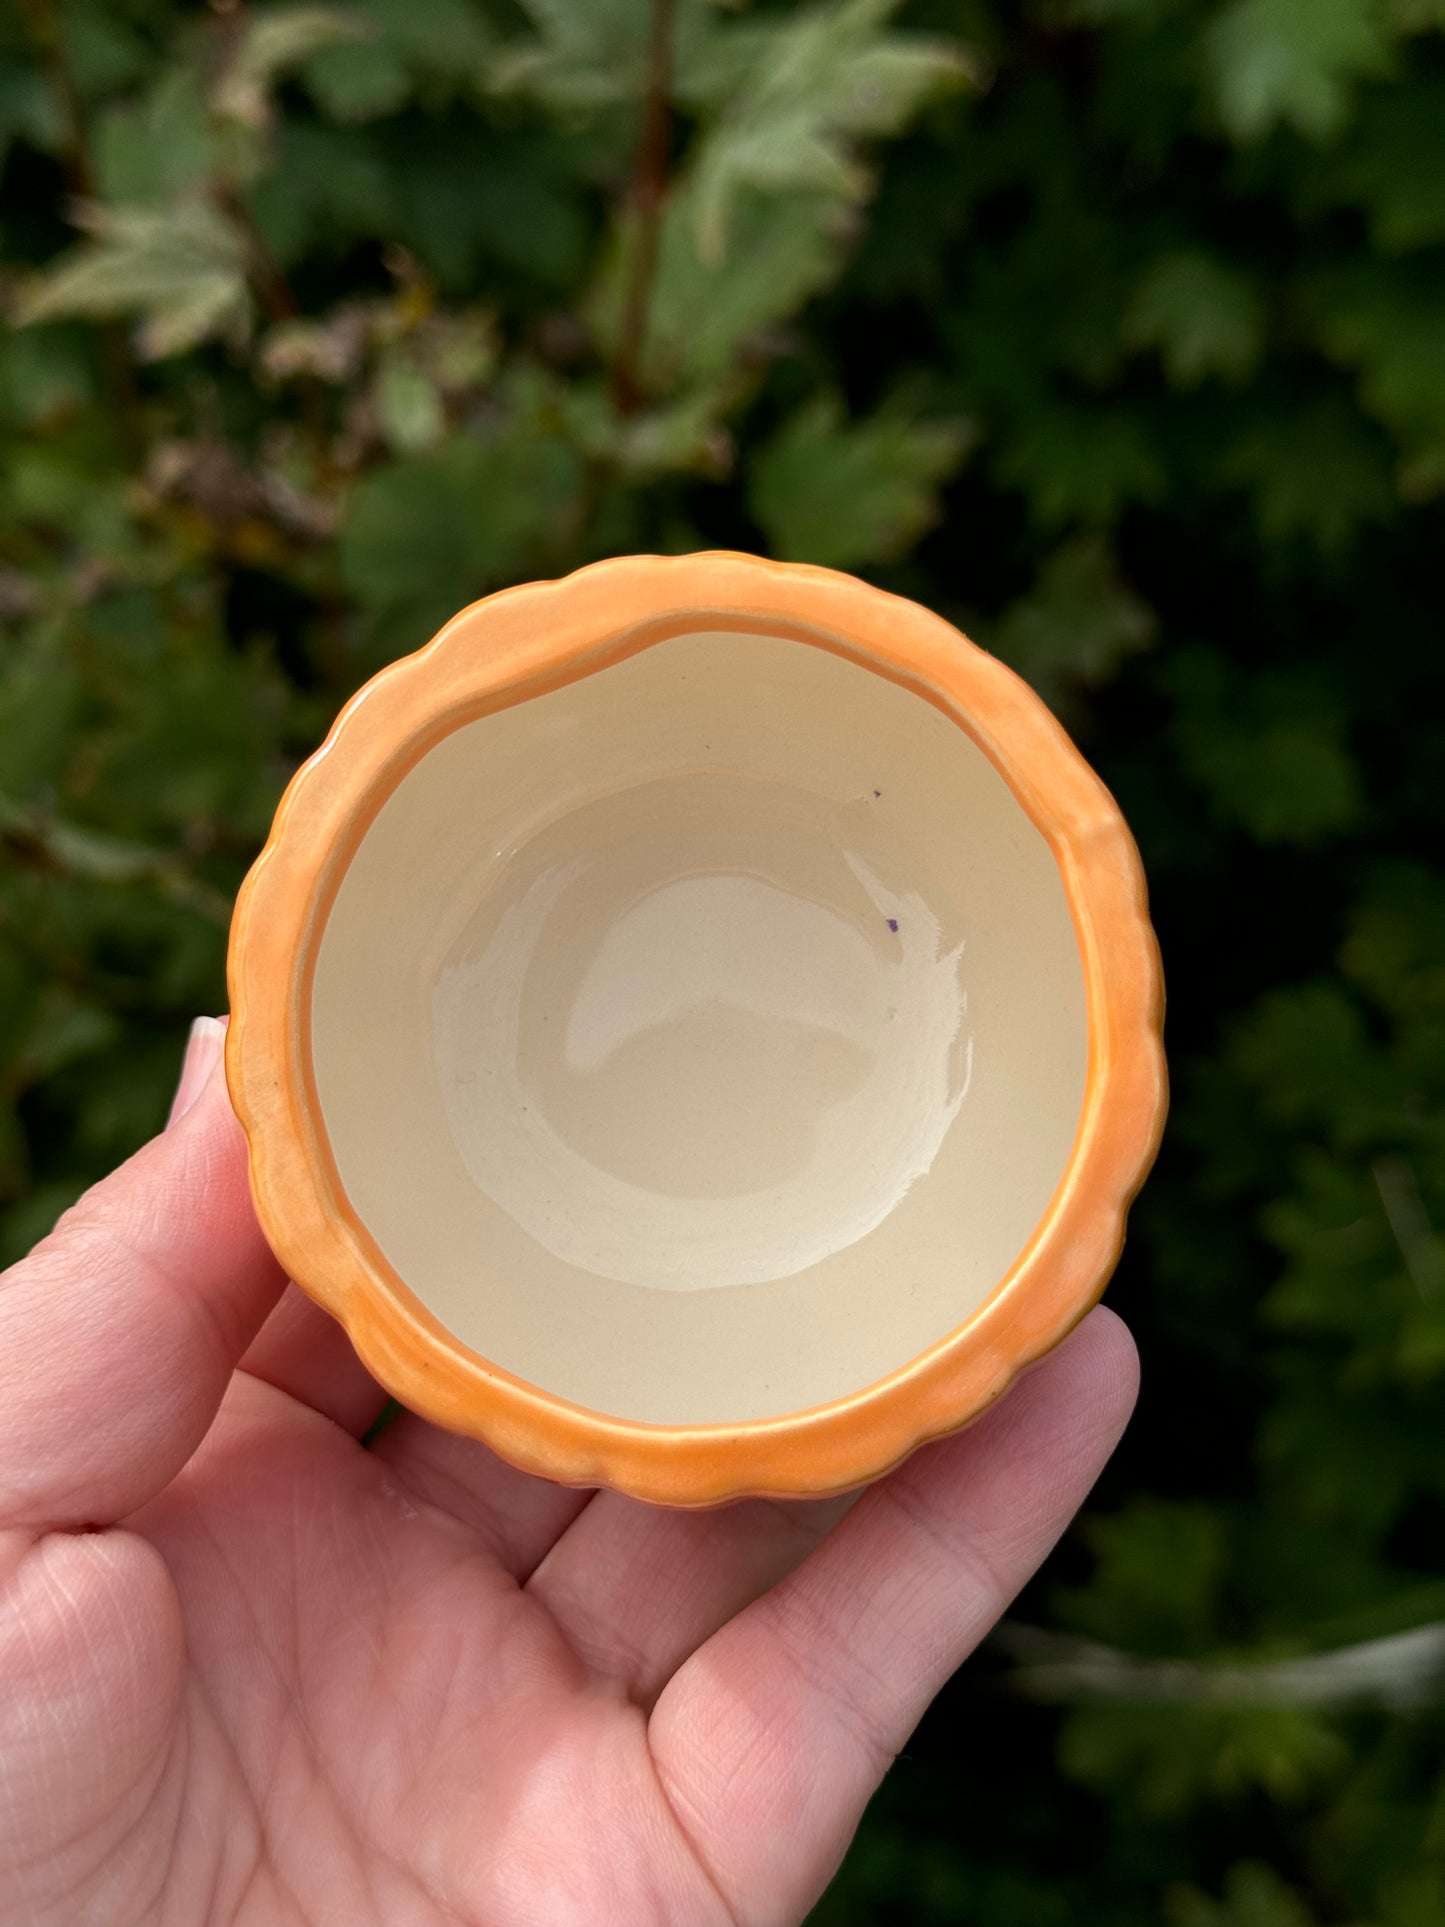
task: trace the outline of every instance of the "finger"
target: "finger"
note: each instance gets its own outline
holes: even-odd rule
[[[738,1919],[759,1922],[800,1918],[841,1860],[865,1803],[933,1695],[988,1630],[1057,1539],[1112,1451],[1132,1407],[1138,1378],[1133,1346],[1117,1317],[1098,1310],[974,1430],[923,1451],[863,1497],[835,1532],[792,1574],[708,1641],[665,1687],[652,1717],[649,1734],[660,1779],[700,1858]]]
[[[851,1501],[747,1501],[706,1512],[668,1511],[602,1492],[561,1537],[531,1577],[527,1590],[545,1604],[580,1657],[595,1671],[618,1684],[638,1703],[648,1707],[681,1662],[709,1635],[793,1568],[844,1513]]]
[[[166,1128],[170,1128],[189,1112],[201,1095],[222,1053],[230,1016],[216,1017],[206,1015],[195,1019],[188,1035],[181,1071],[169,1111]]]
[[[77,1203],[35,1251],[0,1278],[0,1524],[37,1530],[114,1522],[168,1483],[199,1443],[216,1411],[232,1369],[280,1294],[284,1280],[257,1227],[247,1185],[245,1140],[225,1094],[217,1030],[204,1047],[214,1055],[201,1094],[183,1116]]]
[[[366,1431],[384,1408],[387,1396],[361,1363],[341,1325],[290,1283],[240,1362],[240,1368],[317,1411],[358,1436]],[[173,1124],[188,1111],[202,1090],[212,1065],[214,1039],[223,1043],[230,1018],[201,1017],[193,1025],[169,1120]]]
[[[240,1369],[298,1400],[358,1437],[369,1429],[386,1405],[387,1395],[359,1360],[343,1327],[294,1285],[290,1284],[240,1361]]]
[[[525,1581],[556,1540],[588,1505],[593,1493],[557,1485],[515,1469],[477,1441],[454,1435],[412,1414],[404,1414],[382,1432],[372,1448],[375,1455],[390,1464],[401,1482],[419,1497],[460,1519],[478,1533],[495,1558],[521,1583]]]

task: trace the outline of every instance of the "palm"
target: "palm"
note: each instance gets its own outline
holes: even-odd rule
[[[454,1490],[446,1509],[422,1497],[432,1483],[404,1429],[400,1452],[370,1451],[272,1387],[239,1376],[205,1454],[135,1522],[164,1557],[182,1603],[187,1640],[171,1642],[166,1663],[185,1682],[179,1704],[186,1744],[161,1736],[185,1789],[164,1787],[155,1811],[163,1850],[188,1854],[208,1874],[220,1843],[231,1860],[232,1905],[221,1918],[270,1923],[286,1920],[439,1921],[715,1922],[728,1915],[674,1814],[650,1751],[643,1702],[654,1686],[644,1661],[630,1668],[610,1613],[570,1639],[540,1596],[549,1541],[583,1499],[491,1466],[508,1511],[489,1516],[472,1488]],[[173,1845],[165,1803],[179,1793],[186,1837]],[[617,1635],[615,1660],[588,1662],[587,1643]]]
[[[8,1392],[1,1414],[0,1762],[11,1798],[0,1807],[0,1916],[18,1923],[384,1923],[702,1924],[798,1921],[826,1882],[872,1787],[942,1677],[988,1625],[1071,1513],[1117,1433],[1132,1397],[1132,1355],[1116,1321],[1097,1317],[980,1428],[918,1455],[830,1531],[840,1507],[752,1503],[709,1515],[673,1514],[536,1482],[408,1415],[363,1446],[382,1397],[336,1329],[290,1290],[283,1300],[245,1206],[234,1124],[214,1088],[178,1130],[149,1149],[0,1293],[0,1351]],[[187,1169],[206,1194],[190,1217],[159,1227],[144,1185],[183,1190]],[[209,1289],[188,1271],[220,1238],[226,1254]],[[135,1200],[165,1254],[140,1246]],[[94,1288],[56,1294],[57,1270]],[[131,1297],[116,1297],[112,1275],[129,1266]]]

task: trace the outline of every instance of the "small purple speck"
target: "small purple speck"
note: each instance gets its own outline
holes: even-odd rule
[[[873,791],[873,795],[875,799],[881,798],[882,791],[876,788]]]
[[[890,917],[886,920],[890,932],[897,933],[899,927],[898,920]]]

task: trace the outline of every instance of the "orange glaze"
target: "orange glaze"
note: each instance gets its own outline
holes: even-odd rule
[[[237,898],[228,966],[232,1019],[225,1052],[229,1091],[249,1140],[253,1196],[262,1228],[289,1274],[344,1325],[365,1365],[406,1406],[447,1428],[480,1438],[518,1467],[568,1484],[610,1486],[651,1502],[702,1507],[747,1495],[822,1496],[877,1478],[923,1442],[972,1422],[1030,1364],[1061,1340],[1097,1300],[1122,1248],[1126,1211],[1156,1151],[1166,1109],[1162,980],[1138,853],[1114,801],[1042,702],[1008,669],[927,610],[833,571],[716,553],[611,559],[559,581],[508,589],[462,610],[425,649],[384,669],[344,708],[323,745],[287,787],[268,842]],[[322,1126],[310,1052],[310,996],[320,938],[342,876],[380,807],[420,757],[456,727],[587,675],[672,636],[707,628],[780,636],[830,650],[921,695],[967,733],[996,767],[1054,854],[1083,956],[1089,1035],[1085,1099],[1072,1155],[1033,1236],[983,1307],[903,1369],[821,1407],[741,1424],[657,1425],[586,1410],[506,1372],[458,1342],[419,1301],[385,1259],[346,1197]]]

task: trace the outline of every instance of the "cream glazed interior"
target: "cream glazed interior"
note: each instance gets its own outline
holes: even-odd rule
[[[340,885],[318,949],[310,1042],[323,1123],[348,1200],[402,1280],[457,1339],[496,1366],[583,1407],[640,1422],[723,1425],[793,1413],[849,1395],[902,1367],[970,1319],[1026,1246],[1067,1167],[1083,1103],[1088,1041],[1082,964],[1060,872],[1049,848],[989,759],[954,721],[923,697],[818,645],[778,637],[703,631],[676,636],[456,729],[413,765],[365,833]]]

